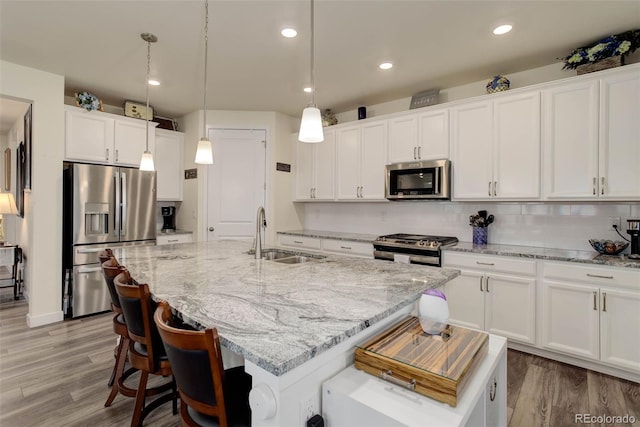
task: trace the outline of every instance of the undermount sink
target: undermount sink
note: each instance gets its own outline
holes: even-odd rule
[[[303,263],[311,261],[316,261],[325,258],[324,256],[283,250],[275,249],[266,249],[262,251],[262,259],[276,262],[284,264],[296,264]]]

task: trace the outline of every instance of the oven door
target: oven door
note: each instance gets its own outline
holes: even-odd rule
[[[398,163],[386,166],[386,198],[390,200],[433,199],[449,199],[449,160],[441,160],[439,161],[430,161],[418,162]]]

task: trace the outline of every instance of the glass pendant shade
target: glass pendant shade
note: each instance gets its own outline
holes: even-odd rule
[[[204,137],[199,140],[197,145],[197,149],[195,159],[195,163],[200,164],[213,164],[212,150],[212,146],[210,141]]]
[[[153,157],[151,152],[147,150],[142,155],[139,169],[145,171],[153,171],[155,170]]]
[[[310,105],[303,110],[298,140],[302,142],[309,143],[318,143],[323,142],[324,138],[321,116],[321,112],[316,106]]]

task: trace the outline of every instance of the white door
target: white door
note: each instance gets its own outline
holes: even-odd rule
[[[484,277],[483,273],[474,271],[462,270],[460,276],[456,277],[445,284],[445,293],[449,308],[449,321],[453,324],[473,329],[484,330],[485,304]]]
[[[208,134],[213,150],[213,165],[208,166],[208,193],[207,197],[208,217],[208,241],[226,238],[241,239],[252,239],[255,234],[255,220],[258,207],[264,206],[266,182],[265,168],[266,154],[266,132],[262,130],[224,129],[209,129]]]
[[[485,327],[486,331],[518,341],[530,344],[535,344],[535,278],[489,273],[485,278]]]
[[[357,126],[344,129],[340,129],[337,133],[336,138],[337,187],[337,198],[342,200],[347,199],[355,199],[359,198],[360,173],[360,130]]]
[[[601,361],[637,372],[640,370],[640,292],[613,289],[609,288],[600,288],[600,329]]]
[[[389,138],[388,151],[388,159],[389,163],[394,163],[414,160],[418,159],[418,132],[417,115],[409,115],[390,119],[388,125]]]
[[[362,126],[361,130],[360,169],[360,198],[372,200],[385,200],[385,167],[387,156],[387,121],[379,121]]]

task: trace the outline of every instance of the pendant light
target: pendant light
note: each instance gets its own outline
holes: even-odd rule
[[[151,44],[159,41],[155,35],[148,33],[142,33],[141,38],[147,42],[147,77],[145,82],[146,92],[146,108],[145,112],[146,126],[146,148],[141,158],[139,169],[145,171],[155,171],[153,156],[149,149],[149,80],[150,76]]]
[[[205,0],[205,26],[204,30],[205,38],[204,37],[205,44],[204,48],[205,52],[204,59],[204,79],[203,102],[203,134],[198,143],[195,158],[195,163],[200,164],[213,164],[212,149],[212,144],[208,139],[206,133],[207,120],[206,119],[206,114],[207,74],[208,50],[208,0]]]
[[[302,142],[309,143],[318,143],[324,140],[320,109],[315,104],[314,64],[314,0],[311,0],[311,13],[310,38],[311,42],[310,55],[310,74],[311,96],[311,102],[303,111],[298,139]]]

